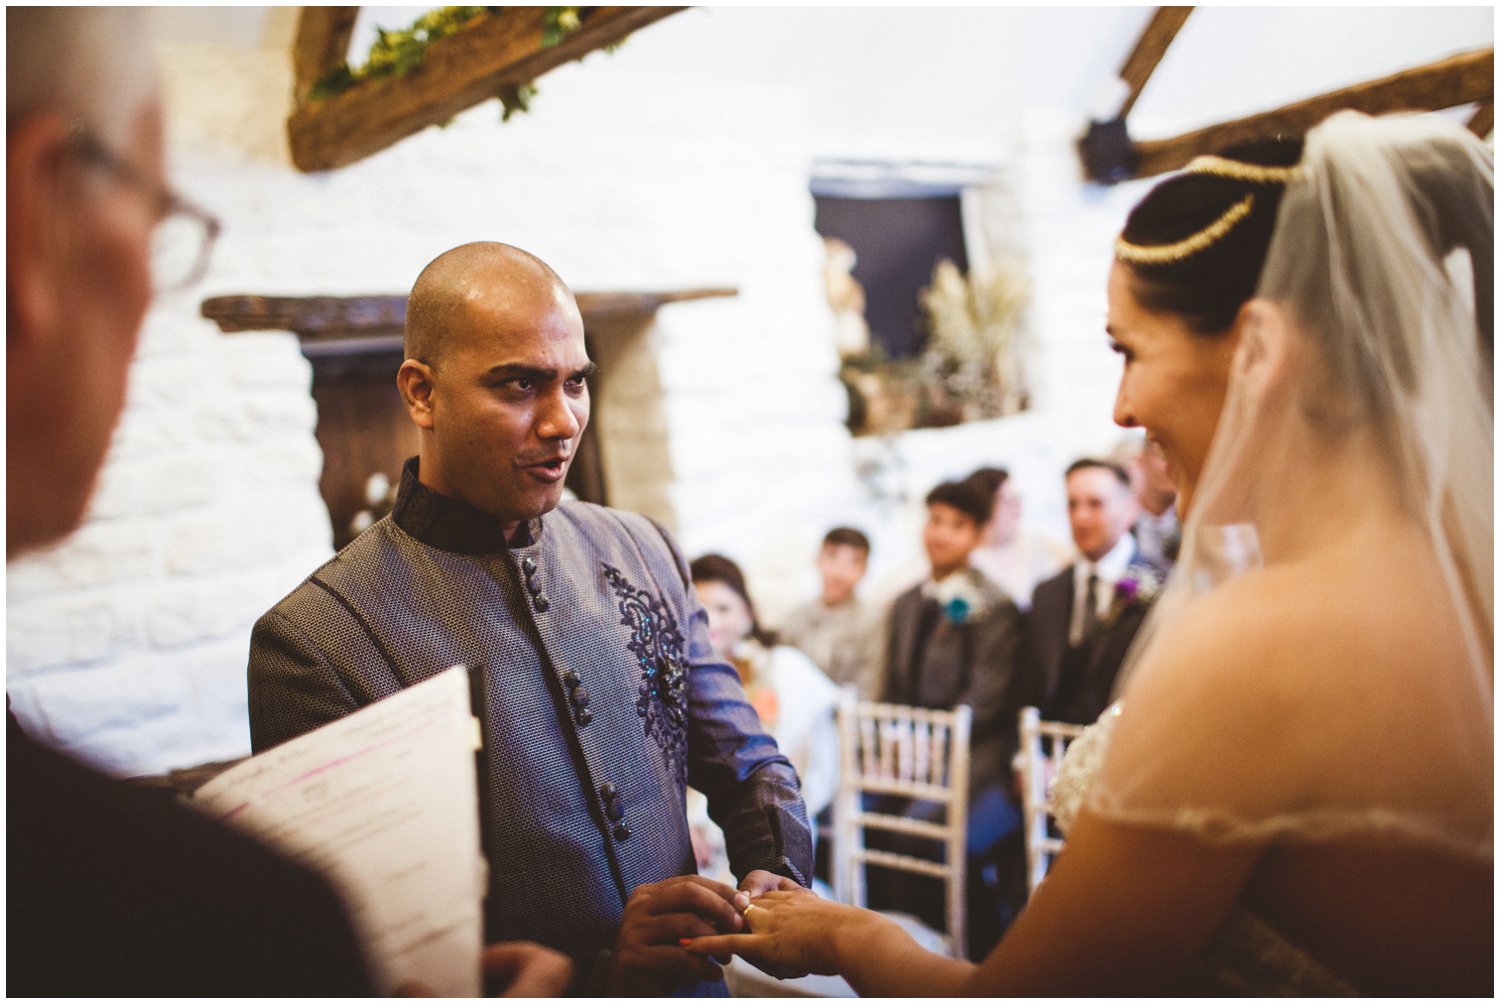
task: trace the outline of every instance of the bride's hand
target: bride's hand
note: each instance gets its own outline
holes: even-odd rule
[[[889,923],[877,914],[820,898],[810,890],[766,892],[747,906],[743,914],[751,933],[707,936],[684,941],[684,947],[691,952],[709,956],[735,954],[783,978],[811,973],[836,974],[840,971],[839,950],[834,938],[836,932],[842,945],[858,938],[867,927]]]

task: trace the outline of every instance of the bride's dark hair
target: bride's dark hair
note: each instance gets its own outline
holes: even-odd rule
[[[1261,167],[1284,169],[1295,166],[1302,156],[1302,139],[1277,139],[1244,142],[1157,184],[1130,213],[1117,245],[1117,257],[1132,270],[1132,293],[1146,309],[1178,315],[1195,333],[1217,334],[1230,328],[1241,306],[1254,295],[1269,246],[1285,181],[1286,170],[1256,171]]]

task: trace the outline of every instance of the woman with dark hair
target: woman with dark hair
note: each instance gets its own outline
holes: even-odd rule
[[[840,691],[802,651],[776,642],[774,636],[761,628],[742,571],[734,561],[720,554],[705,554],[689,564],[695,592],[709,615],[709,640],[719,658],[737,669],[747,696],[768,731],[796,769],[810,821],[831,803],[838,781],[838,751],[834,712]],[[707,827],[706,803],[698,813],[690,811],[702,866],[713,868],[712,860],[717,858],[718,835]],[[690,808],[699,809],[696,798]]]
[[[1198,160],[1154,189],[1131,215],[1117,242],[1109,283],[1108,335],[1125,362],[1114,418],[1145,433],[1169,458],[1185,522],[1180,560],[1124,668],[1122,698],[1071,749],[1051,795],[1068,844],[1005,939],[981,965],[925,954],[881,917],[802,894],[768,893],[748,908],[751,934],[698,939],[700,951],[734,951],[791,969],[841,973],[864,994],[1346,993],[1490,995],[1493,981],[1493,663],[1492,150],[1455,125],[1423,116],[1376,119],[1343,112],[1311,131],[1303,144],[1273,143]]]

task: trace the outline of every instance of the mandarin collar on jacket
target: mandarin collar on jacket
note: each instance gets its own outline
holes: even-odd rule
[[[540,535],[540,519],[521,524],[514,541],[506,541],[500,521],[463,501],[435,492],[421,483],[418,478],[419,458],[413,457],[406,462],[392,513],[393,520],[400,528],[425,544],[445,551],[475,555],[499,553],[514,547],[528,546],[538,540]]]

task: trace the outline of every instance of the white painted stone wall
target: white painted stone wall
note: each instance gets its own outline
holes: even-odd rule
[[[228,293],[353,294],[405,291],[425,262],[468,239],[500,239],[533,250],[581,290],[642,290],[734,285],[738,298],[668,306],[649,329],[633,334],[600,408],[639,397],[632,374],[662,387],[661,399],[643,398],[666,423],[643,435],[623,406],[613,439],[662,481],[634,487],[622,476],[619,494],[679,528],[690,550],[791,526],[822,524],[847,507],[854,486],[829,316],[821,294],[821,243],[813,232],[804,113],[795,97],[773,89],[695,88],[588,72],[606,53],[547,77],[533,113],[502,125],[494,102],[348,169],[310,177],[290,169],[282,133],[291,78],[283,44],[248,50],[180,45],[165,52],[174,183],[223,218],[225,230],[208,276],[191,294],[159,304],[148,319],[124,418],[86,524],[76,537],[7,571],[7,688],[22,723],[45,738],[120,774],[150,773],[246,753],[244,667],[253,620],[330,554],[331,529],[316,488],[320,464],[308,366],[289,333],[223,335],[196,314],[201,298]]]
[[[581,291],[738,286],[739,297],[666,306],[646,329],[611,333],[600,394],[601,429],[614,501],[666,520],[690,554],[719,549],[743,562],[768,621],[812,591],[811,559],[824,530],[841,521],[866,526],[876,539],[876,577],[915,556],[922,495],[936,482],[990,462],[1012,466],[1027,498],[1029,523],[1062,536],[1060,470],[1074,455],[1114,444],[1108,408],[1117,366],[1102,346],[1103,280],[1109,238],[1123,213],[1120,193],[1092,196],[1076,184],[1067,122],[1038,122],[1021,137],[1015,174],[1033,266],[1036,411],[1014,418],[869,442],[848,437],[808,186],[812,144],[799,95],[777,89],[595,72],[606,53],[545,77],[532,113],[500,125],[498,104],[485,105],[350,168],[310,177],[291,170],[282,131],[290,85],[285,38],[269,37],[260,49],[178,45],[165,53],[174,177],[182,190],[220,215],[226,228],[205,283],[189,294],[159,304],[149,317],[124,419],[85,527],[68,543],[8,569],[7,691],[27,728],[118,773],[140,775],[246,753],[244,665],[253,619],[330,554],[331,528],[316,488],[320,466],[308,366],[289,333],[223,335],[196,314],[201,298],[231,293],[356,295],[405,291],[424,263],[468,239],[501,239],[535,251]]]

